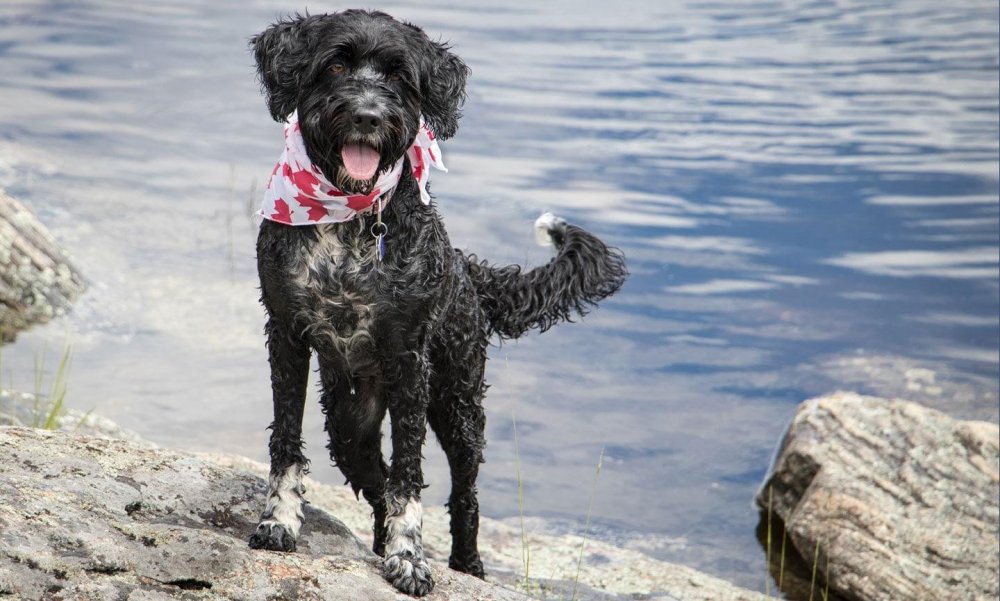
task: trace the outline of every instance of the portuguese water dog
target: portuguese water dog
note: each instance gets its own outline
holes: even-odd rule
[[[374,552],[384,557],[383,574],[399,591],[422,597],[434,587],[421,542],[422,449],[428,424],[445,452],[450,468],[450,568],[480,577],[485,575],[477,548],[478,508],[475,485],[484,446],[484,370],[490,338],[512,339],[585,313],[598,301],[616,292],[628,276],[622,253],[586,231],[546,213],[535,224],[540,240],[555,246],[556,254],[547,264],[524,272],[517,266],[496,267],[453,247],[427,191],[428,167],[443,167],[437,142],[455,135],[469,68],[443,44],[432,40],[419,28],[379,12],[354,10],[282,19],[250,40],[271,117],[285,125],[285,151],[268,184],[256,249],[271,373],[274,419],[271,426],[269,491],[261,520],[249,540],[251,548],[293,551],[303,518],[303,478],[308,462],[302,451],[301,429],[311,353],[316,352],[329,453],[357,495],[362,494],[374,511]],[[381,453],[381,423],[389,412],[392,450],[388,465]]]

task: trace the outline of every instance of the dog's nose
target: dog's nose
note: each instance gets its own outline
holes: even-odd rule
[[[353,114],[352,123],[357,131],[362,134],[369,134],[374,132],[381,124],[381,119],[379,115],[371,111],[360,111]]]

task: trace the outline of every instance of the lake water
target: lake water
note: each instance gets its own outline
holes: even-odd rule
[[[765,573],[751,500],[783,428],[800,400],[838,388],[910,398],[959,416],[998,420],[998,7],[995,1],[688,2],[500,2],[387,2],[382,8],[450,41],[473,70],[462,128],[443,148],[450,173],[433,175],[435,193],[454,244],[499,262],[543,263],[548,253],[533,245],[531,222],[550,209],[625,249],[633,275],[622,291],[584,321],[493,349],[489,375],[487,462],[479,479],[484,514],[505,518],[518,514],[513,419],[516,415],[526,514],[548,518],[555,528],[578,529],[584,520],[598,456],[606,450],[593,508],[597,535],[761,589]],[[89,279],[90,289],[69,317],[21,336],[3,355],[3,385],[31,390],[35,358],[46,346],[49,375],[66,340],[74,349],[68,404],[103,414],[163,445],[237,452],[265,461],[271,397],[256,286],[252,209],[281,148],[281,129],[265,113],[246,40],[298,4],[258,2],[5,1],[0,7],[0,186],[32,205]],[[321,421],[313,390],[307,415],[306,437],[315,477],[343,482],[325,458]],[[426,451],[427,501],[441,504],[447,496],[447,467],[433,442]]]

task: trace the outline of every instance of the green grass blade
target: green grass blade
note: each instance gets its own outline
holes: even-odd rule
[[[576,573],[574,580],[572,592],[571,601],[576,601],[579,581],[585,547],[589,535],[593,505],[596,494],[596,490],[599,476],[602,469],[606,447],[603,447],[599,457],[592,485],[592,489],[588,506],[584,535],[581,544]]]
[[[524,522],[524,500],[523,483],[521,475],[521,465],[519,453],[519,441],[517,432],[516,417],[516,398],[511,406],[512,418],[513,441],[515,456],[515,467],[517,486],[522,554],[522,563],[524,571],[524,585],[526,593],[530,591],[530,548],[527,542],[526,533]],[[505,372],[509,387],[509,360],[505,355]]]
[[[79,419],[72,430],[75,434],[79,429],[93,413],[94,409],[90,409]]]
[[[779,559],[780,565],[779,569],[778,588],[781,589],[783,582],[783,576],[785,564],[786,551],[787,532],[783,526],[782,531],[782,541],[780,555]]]
[[[809,601],[813,601],[817,572],[819,549],[820,543],[818,538],[815,545],[815,546],[810,587]]]
[[[825,565],[824,576],[824,580],[823,601],[828,601],[829,597],[829,548],[828,548]]]
[[[770,587],[770,583],[771,579],[770,570],[772,563],[772,523],[773,491],[773,487],[769,486],[768,491],[767,521],[766,542],[766,558],[765,581],[765,594],[768,598],[771,596]]]
[[[64,350],[51,390],[48,410],[42,427],[45,429],[56,429],[58,426],[58,419],[62,412],[67,390],[67,380],[72,354],[72,347],[67,345]]]
[[[35,354],[34,375],[34,401],[31,427],[37,428],[42,424],[41,394],[44,369],[46,346],[44,342],[41,352]]]

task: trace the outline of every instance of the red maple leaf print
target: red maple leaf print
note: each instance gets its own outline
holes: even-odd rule
[[[317,190],[320,184],[319,180],[311,173],[305,170],[291,172],[290,179],[295,186],[300,190],[306,192],[313,192]]]
[[[298,194],[295,199],[302,207],[307,208],[307,215],[309,220],[315,222],[326,216],[328,212],[327,209],[320,201]]]
[[[271,220],[282,223],[291,225],[292,221],[291,212],[287,203],[281,199],[277,199],[275,202],[275,212],[270,217]]]
[[[366,195],[353,195],[347,197],[347,207],[358,212],[369,208],[380,193],[380,188],[375,188],[372,192]]]
[[[414,145],[415,152],[414,155],[413,174],[415,179],[419,182],[424,170],[424,161],[421,149],[418,145]]]

